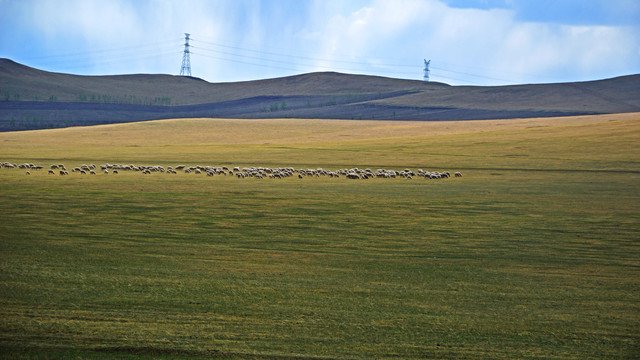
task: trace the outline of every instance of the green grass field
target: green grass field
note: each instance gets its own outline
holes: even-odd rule
[[[433,123],[284,120],[181,120],[0,134],[0,161],[68,165],[116,163],[147,165],[285,166],[336,169],[348,167],[462,171],[464,177],[438,180],[295,178],[262,180],[188,174],[135,173],[53,176],[41,171],[0,168],[0,358],[22,359],[41,358],[327,358],[358,359],[383,358],[566,359],[639,358],[640,345],[640,113],[585,118]]]

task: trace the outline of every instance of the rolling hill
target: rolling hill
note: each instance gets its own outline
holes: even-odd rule
[[[498,119],[565,116],[633,112],[640,111],[640,74],[597,81],[569,83],[504,86],[455,86],[439,83],[327,72],[305,74],[281,78],[245,82],[223,83],[210,83],[198,78],[154,74],[144,74],[109,76],[84,76],[47,72],[22,65],[8,59],[0,59],[0,131],[7,131],[140,121],[156,119],[202,117],[235,118],[310,118],[335,119],[413,120],[420,121]]]

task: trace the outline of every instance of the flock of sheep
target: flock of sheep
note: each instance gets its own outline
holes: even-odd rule
[[[226,166],[217,167],[211,166],[193,166],[179,165],[174,167],[130,165],[107,164],[98,166],[94,164],[86,164],[68,169],[62,164],[53,164],[48,167],[48,174],[65,176],[71,173],[84,175],[88,174],[94,175],[100,172],[106,174],[117,174],[122,171],[137,172],[148,175],[154,173],[176,174],[180,172],[188,174],[206,174],[206,176],[235,176],[239,178],[255,178],[259,179],[270,178],[284,178],[296,176],[301,179],[307,177],[323,177],[355,179],[388,178],[403,178],[410,179],[417,177],[428,179],[437,179],[448,178],[452,176],[450,172],[427,171],[419,169],[415,172],[410,169],[398,170],[377,169],[375,172],[368,168],[363,170],[358,168],[344,169],[333,171],[320,168],[316,169],[297,169],[290,167],[271,168],[267,167],[234,167],[230,168]],[[27,175],[31,175],[31,171],[43,170],[45,167],[29,163],[25,163],[17,165],[9,162],[0,162],[0,168],[16,169],[23,169]],[[455,172],[453,176],[462,178],[461,172]]]

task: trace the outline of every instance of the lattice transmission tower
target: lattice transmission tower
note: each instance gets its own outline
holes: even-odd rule
[[[429,81],[429,77],[430,69],[429,71],[430,61],[432,60],[426,61],[428,60],[424,59],[424,66],[425,64],[424,71],[424,81],[427,82]]]
[[[190,34],[186,33],[185,34],[185,45],[182,63],[180,74],[182,76],[192,76],[191,71],[189,43],[190,37],[189,39]]]

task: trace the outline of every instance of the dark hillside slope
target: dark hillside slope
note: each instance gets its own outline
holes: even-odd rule
[[[633,75],[604,80],[585,82],[485,87],[453,87],[440,89],[436,91],[427,91],[383,101],[381,103],[405,106],[412,106],[429,104],[468,109],[503,110],[509,111],[528,110],[571,112],[613,113],[632,112],[640,110],[640,75]]]
[[[426,83],[418,81],[333,73],[313,73],[281,78],[245,82],[223,83],[209,83],[198,78],[181,76],[141,74],[109,76],[83,76],[46,72],[19,64],[7,59],[0,59],[0,100],[47,101],[53,96],[56,102],[68,102],[139,103],[147,105],[190,105],[234,100],[259,96],[284,95],[342,95],[366,93],[382,93],[415,89],[424,89]],[[154,103],[154,98],[171,98],[170,103]],[[447,86],[430,82],[429,86]]]
[[[197,78],[165,75],[82,76],[47,72],[28,67],[6,59],[0,59],[0,131],[4,131],[100,124],[183,117],[268,118],[294,117],[301,118],[420,120],[459,120],[536,117],[631,112],[640,111],[640,74],[591,82],[485,87],[453,86],[439,83],[327,72],[304,74],[290,77],[235,83],[210,83]]]

